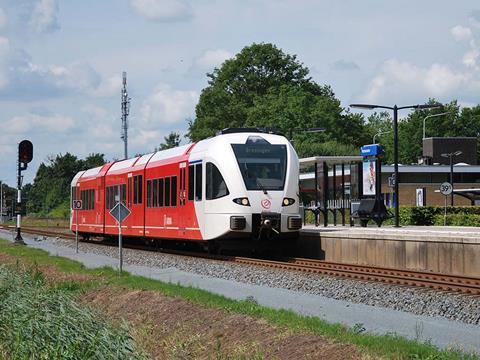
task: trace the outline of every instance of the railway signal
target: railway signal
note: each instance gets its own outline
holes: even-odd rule
[[[27,169],[28,163],[32,162],[33,156],[33,144],[28,140],[24,140],[19,143],[18,149],[17,170],[17,195],[16,218],[17,216],[16,231],[17,233],[15,238],[14,243],[23,245],[25,244],[21,235],[21,223],[22,201],[21,194],[22,182],[23,178],[21,172]]]

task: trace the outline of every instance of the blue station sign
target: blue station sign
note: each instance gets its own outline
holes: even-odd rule
[[[383,153],[383,148],[378,144],[368,144],[370,145],[365,145],[361,147],[361,155],[364,156],[375,156],[379,155]]]

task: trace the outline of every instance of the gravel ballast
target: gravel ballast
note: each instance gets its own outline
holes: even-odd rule
[[[275,288],[280,288],[328,297],[339,300],[344,300],[367,305],[379,306],[426,316],[440,317],[469,324],[480,325],[480,297],[467,295],[449,293],[438,291],[352,280],[316,274],[310,274],[278,269],[270,269],[221,261],[167,254],[158,252],[129,249],[124,249],[123,255],[125,264],[155,267],[163,269],[172,268],[191,273],[233,281]],[[113,246],[105,246],[86,243],[80,243],[80,252],[107,256],[117,258],[119,249]],[[75,247],[74,241],[56,238],[51,240],[58,246]]]

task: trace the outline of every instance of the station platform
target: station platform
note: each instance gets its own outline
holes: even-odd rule
[[[340,226],[318,227],[307,225],[302,230],[298,245],[298,256],[322,259],[327,261],[415,270],[457,275],[480,277],[480,227],[461,227],[409,226],[397,228],[388,226],[384,227],[346,227]]]

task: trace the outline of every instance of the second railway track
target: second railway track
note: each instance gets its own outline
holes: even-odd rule
[[[480,278],[458,276],[436,273],[360,265],[329,262],[320,260],[301,258],[290,258],[279,260],[271,260],[234,256],[214,256],[203,253],[187,252],[175,250],[168,250],[163,252],[177,255],[202,257],[214,260],[229,261],[241,264],[273,268],[335,276],[366,281],[372,281],[390,284],[433,289],[466,294],[480,295]],[[25,227],[21,230],[26,233],[50,237],[58,237],[70,239],[75,239],[75,234]],[[147,246],[127,244],[124,247],[142,250],[153,250]],[[92,244],[102,244],[101,242],[87,241]],[[107,241],[104,245],[114,245]],[[5,229],[10,229],[6,226],[1,227]]]

